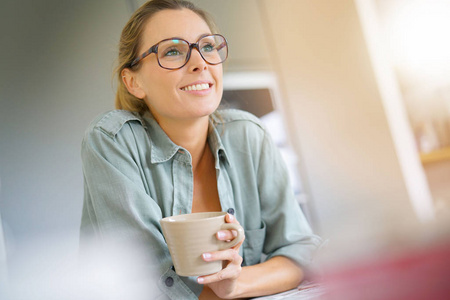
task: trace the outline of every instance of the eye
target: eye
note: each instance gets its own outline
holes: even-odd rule
[[[211,52],[215,50],[215,46],[213,44],[209,43],[208,43],[204,45],[203,45],[201,49],[202,52]]]
[[[167,49],[166,49],[163,54],[163,56],[176,56],[183,55],[181,51],[177,48],[176,47],[172,47]]]

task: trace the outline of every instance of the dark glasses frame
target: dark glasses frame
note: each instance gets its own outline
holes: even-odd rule
[[[131,62],[127,67],[131,68],[137,65],[139,62],[152,53],[156,53],[158,63],[160,67],[166,69],[171,70],[175,70],[183,68],[186,65],[190,58],[193,47],[198,51],[202,58],[205,62],[211,65],[217,65],[223,63],[227,59],[228,55],[228,48],[227,50],[225,58],[221,61],[217,63],[212,63],[207,60],[203,55],[199,48],[199,41],[206,37],[212,37],[219,36],[225,41],[216,47],[218,51],[225,47],[229,48],[228,47],[228,43],[225,37],[219,34],[207,34],[202,36],[194,43],[190,43],[184,39],[175,37],[166,39],[160,41],[156,44],[151,47],[146,51]],[[189,50],[186,56],[186,59],[182,66],[175,68],[170,68],[162,66],[159,60],[158,53],[158,47],[160,43],[170,40],[179,40],[187,43]]]

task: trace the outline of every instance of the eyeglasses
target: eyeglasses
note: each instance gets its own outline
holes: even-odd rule
[[[160,67],[171,70],[179,69],[186,65],[190,58],[192,49],[194,48],[198,51],[205,62],[212,65],[216,65],[222,63],[227,59],[228,53],[228,45],[226,39],[222,35],[216,34],[201,36],[198,41],[192,44],[185,40],[180,38],[172,38],[163,40],[153,46],[130,63],[130,68],[138,64],[143,59],[152,53],[155,53]]]

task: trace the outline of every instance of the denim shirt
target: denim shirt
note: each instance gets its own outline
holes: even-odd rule
[[[174,272],[172,261],[159,224],[160,219],[169,216],[190,213],[192,208],[194,181],[191,155],[187,150],[173,143],[149,113],[143,116],[123,110],[114,110],[100,116],[89,126],[82,143],[82,155],[85,189],[80,238],[80,248],[84,241],[110,238],[124,241],[135,239],[151,257],[148,266],[158,277],[153,283],[161,296],[173,299],[196,299],[202,290],[195,277],[181,277]],[[223,110],[210,116],[210,129],[208,142],[214,156],[217,179],[217,185],[222,211],[233,213],[244,229],[246,238],[240,250],[244,266],[260,263],[262,258],[269,259],[275,256],[286,256],[305,268],[310,265],[314,251],[320,246],[322,240],[313,233],[294,197],[285,164],[267,131],[255,116],[239,110]]]

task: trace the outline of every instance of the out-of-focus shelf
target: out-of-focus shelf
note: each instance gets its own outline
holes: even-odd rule
[[[422,163],[425,164],[437,162],[446,160],[450,160],[450,147],[447,147],[439,149],[426,153],[420,153],[420,158]]]

